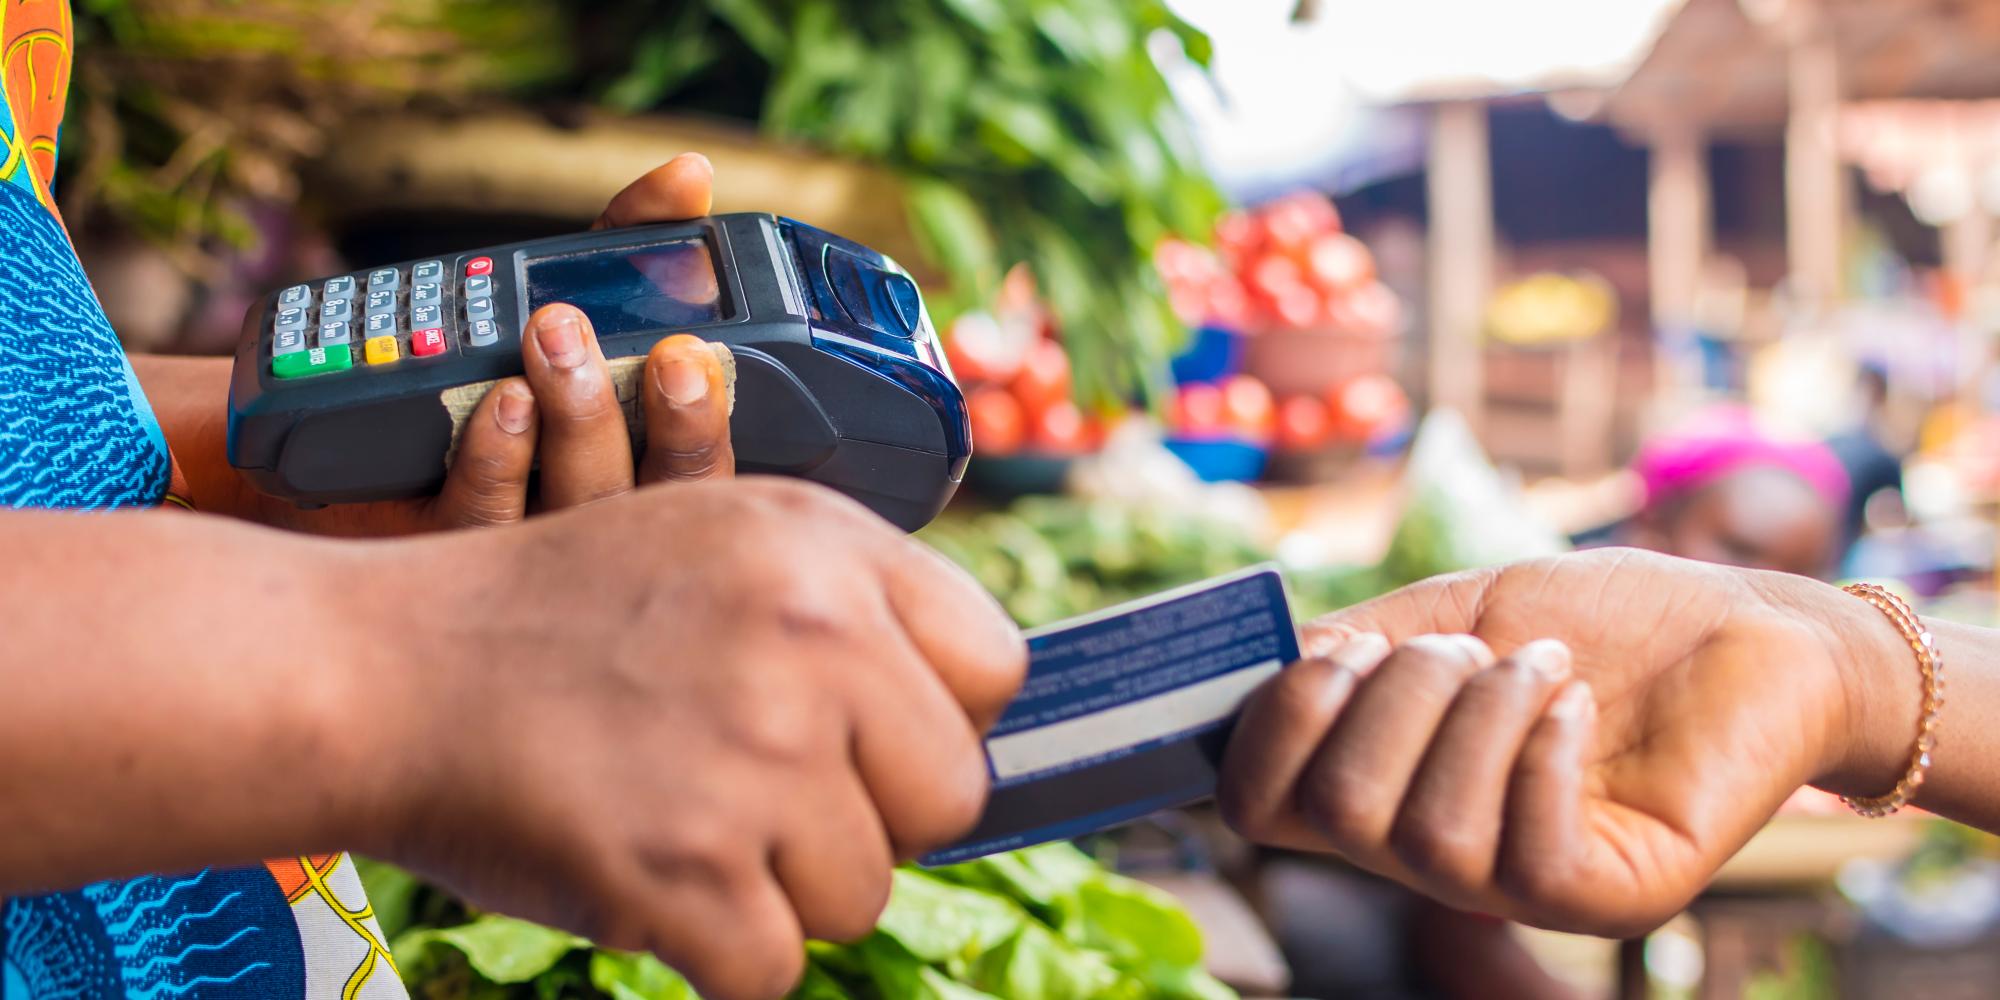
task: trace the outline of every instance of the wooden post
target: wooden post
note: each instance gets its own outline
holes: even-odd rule
[[[1649,134],[1648,255],[1651,314],[1657,342],[1671,334],[1685,336],[1694,323],[1702,276],[1712,243],[1711,183],[1706,170],[1706,137],[1698,125],[1688,120],[1659,123]],[[1679,399],[1697,391],[1702,383],[1699,367],[1676,363],[1663,350],[1656,355],[1657,380],[1662,398]]]
[[[1848,200],[1844,171],[1836,144],[1836,129],[1841,90],[1839,57],[1829,21],[1815,0],[1797,0],[1789,6],[1787,27],[1789,113],[1786,132],[1787,249],[1792,290],[1798,303],[1809,310],[1829,305],[1840,295],[1842,280],[1843,222]]]
[[[1994,217],[1976,200],[1964,215],[1943,225],[1940,234],[1944,269],[1958,288],[1962,304],[1978,290],[1987,273],[1995,232]],[[1979,386],[1984,379],[1992,362],[1988,337],[1975,335],[1970,328],[1972,317],[1954,316],[1960,327],[1958,336],[1957,389],[1961,399],[1978,399]],[[1995,573],[2000,579],[2000,567]]]
[[[1975,287],[1986,274],[1995,235],[1994,219],[1982,205],[1975,203],[1963,216],[1944,224],[1940,232],[1943,261],[1946,269],[1968,289]]]
[[[1476,432],[1483,421],[1483,321],[1493,276],[1493,228],[1490,153],[1486,105],[1477,101],[1452,101],[1434,106],[1427,178],[1430,238],[1430,292],[1429,385],[1431,406],[1457,409]]]

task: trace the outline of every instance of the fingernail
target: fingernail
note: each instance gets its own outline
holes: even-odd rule
[[[1385,660],[1392,650],[1392,646],[1384,635],[1365,633],[1351,637],[1328,654],[1326,659],[1359,677],[1364,677],[1371,673]]]
[[[1561,641],[1550,639],[1540,639],[1525,644],[1513,653],[1512,658],[1519,667],[1535,672],[1548,681],[1562,681],[1571,674],[1572,658],[1570,649]]]
[[[1549,708],[1547,713],[1550,718],[1561,722],[1570,723],[1582,721],[1595,712],[1596,708],[1592,691],[1588,683],[1577,681],[1564,688]]]
[[[1290,669],[1315,668],[1324,675],[1318,688],[1310,692],[1323,700],[1324,707],[1336,706],[1344,701],[1360,678],[1354,671],[1345,668],[1329,658],[1317,657],[1308,657]]]
[[[701,402],[708,394],[710,381],[707,366],[698,360],[682,357],[670,361],[663,365],[657,377],[659,387],[668,400],[680,407],[691,407]]]
[[[566,310],[562,310],[547,316],[537,325],[536,336],[544,355],[554,367],[565,370],[574,369],[582,365],[586,356],[584,348],[581,326],[575,314]]]
[[[697,152],[685,152],[672,158],[677,161],[689,161],[700,164],[712,177],[714,170],[712,163],[704,154]]]
[[[1305,658],[1316,659],[1324,659],[1329,657],[1337,650],[1355,637],[1355,633],[1336,628],[1310,628],[1302,637],[1302,652]]]
[[[1451,634],[1443,637],[1467,652],[1481,666],[1492,666],[1497,659],[1489,646],[1483,641],[1469,634]]]
[[[532,421],[534,413],[534,399],[532,393],[525,385],[511,382],[501,386],[494,418],[504,432],[514,435],[524,434]]]

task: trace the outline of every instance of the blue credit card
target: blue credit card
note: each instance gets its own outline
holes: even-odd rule
[[[1260,684],[1299,658],[1299,643],[1280,573],[1271,566],[1260,566],[1029,632],[1030,667],[1024,687],[985,741],[993,787],[984,814],[965,840],[920,859],[924,865],[950,864],[1051,841],[1072,839],[1212,796],[1224,745],[1244,701]]]

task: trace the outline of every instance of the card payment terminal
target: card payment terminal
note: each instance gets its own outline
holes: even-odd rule
[[[663,336],[686,332],[730,347],[738,378],[731,428],[739,471],[801,476],[848,494],[908,531],[930,522],[954,492],[970,453],[968,416],[914,282],[896,262],[861,245],[779,216],[745,213],[511,244],[325,278],[271,293],[249,310],[235,359],[228,426],[229,459],[262,491],[306,505],[427,496],[442,485],[454,431],[442,394],[457,387],[522,373],[520,335],[527,316],[546,303],[567,302],[588,314],[608,359],[644,355]]]

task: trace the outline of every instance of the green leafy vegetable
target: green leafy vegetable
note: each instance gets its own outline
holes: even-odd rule
[[[1031,4],[980,0],[913,0],[887,5],[866,0],[705,0],[715,26],[708,49],[746,48],[757,62],[662,57],[694,47],[685,34],[671,42],[651,33],[633,44],[624,67],[603,93],[619,107],[674,106],[717,90],[761,92],[760,124],[767,132],[894,168],[910,179],[905,212],[929,257],[949,278],[960,302],[984,299],[1003,270],[1022,263],[1034,271],[1064,329],[1083,401],[1101,405],[1163,398],[1167,359],[1184,334],[1150,262],[1153,246],[1169,232],[1200,239],[1210,231],[1222,200],[1202,170],[1169,89],[1146,47],[1149,37],[1163,33],[1199,64],[1208,58],[1208,41],[1160,0],[1040,0]],[[934,294],[933,312],[948,313],[950,302]]]
[[[1068,938],[1077,944],[1104,952],[1122,965],[1133,967],[1153,963],[1171,967],[1198,967],[1202,953],[1201,931],[1171,897],[1144,884],[1106,874],[1081,886],[1074,896],[1075,914],[1063,924]]]
[[[898,869],[889,903],[874,933],[856,944],[808,943],[806,971],[791,1000],[984,1000],[1033,997],[1037,1000],[1228,1000],[1235,995],[1202,970],[1200,935],[1172,901],[1155,890],[1111,873],[1076,848],[1058,843],[936,870]],[[363,864],[370,886],[413,896],[402,909],[437,923],[412,927],[397,937],[394,949],[403,975],[419,1000],[590,1000],[699,1000],[689,982],[652,956],[597,949],[571,935],[495,915],[470,915],[450,898],[387,865]]]
[[[977,957],[1018,933],[1032,918],[1016,904],[998,895],[950,884],[919,871],[902,870],[895,872],[891,901],[878,924],[878,933],[894,940],[913,956],[922,962],[940,963]]]
[[[615,1000],[699,1000],[698,995],[682,976],[651,955],[599,950],[590,956],[589,978],[592,985]]]
[[[460,952],[472,969],[490,982],[498,984],[525,983],[548,972],[569,953],[590,943],[573,935],[509,917],[487,914],[459,926],[412,930],[395,939],[392,950],[400,968],[413,969],[423,968],[431,950],[442,945]]]

